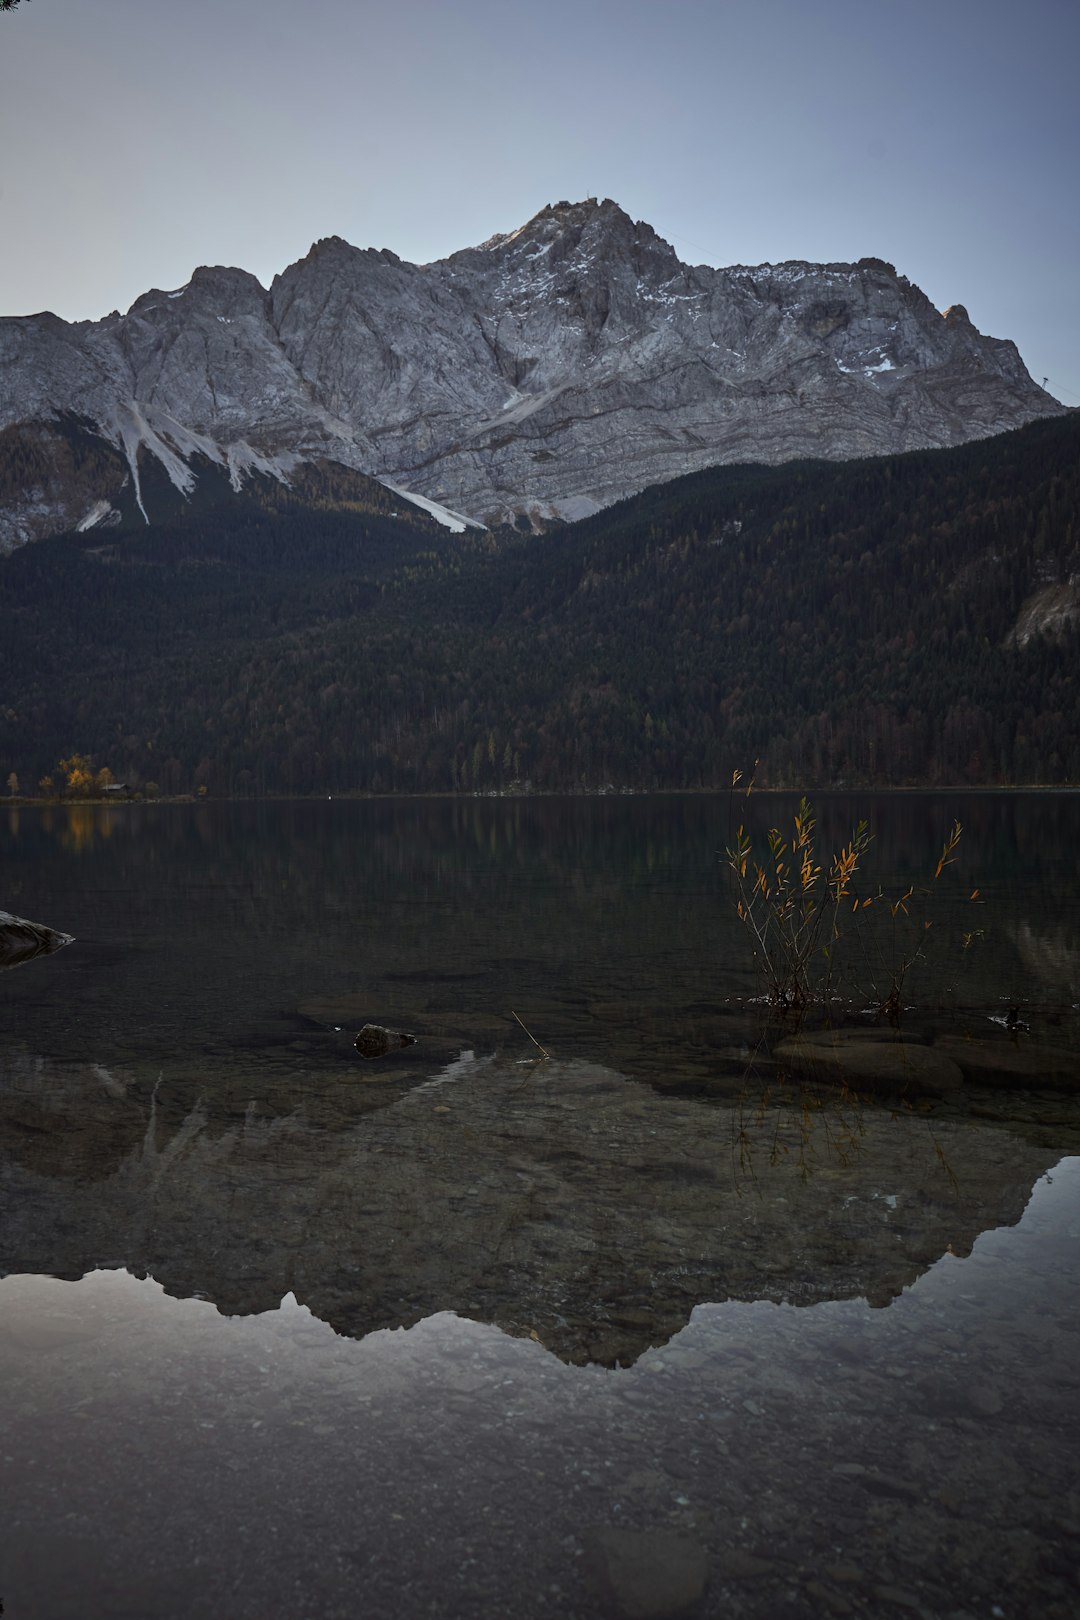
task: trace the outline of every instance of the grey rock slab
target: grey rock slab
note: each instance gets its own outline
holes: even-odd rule
[[[933,1037],[929,1031],[905,1024],[900,1027],[884,1025],[871,1025],[843,1026],[835,1030],[801,1031],[807,1038],[816,1039],[836,1038],[846,1043],[861,1042],[872,1042],[899,1043],[907,1045],[926,1045],[931,1043]]]
[[[713,1574],[716,1579],[724,1581],[736,1581],[758,1579],[776,1572],[777,1566],[775,1562],[736,1548],[723,1549],[716,1554],[713,1564]]]
[[[790,1068],[792,1075],[806,1079],[845,1086],[856,1092],[900,1094],[905,1096],[942,1095],[961,1089],[964,1077],[961,1069],[947,1052],[915,1041],[865,1038],[865,1032],[832,1031],[796,1035],[776,1045],[772,1057]]]
[[[584,1575],[590,1587],[610,1613],[627,1620],[663,1620],[690,1612],[703,1598],[708,1578],[708,1558],[703,1548],[692,1540],[665,1530],[634,1530],[602,1526],[588,1530],[584,1537]]]
[[[1002,1087],[1025,1087],[1070,1090],[1080,1089],[1080,1053],[1045,1044],[1028,1036],[1021,1034],[997,1039],[984,1039],[947,1036],[938,1040],[936,1049],[948,1055],[962,1070],[966,1079],[973,1084]]]

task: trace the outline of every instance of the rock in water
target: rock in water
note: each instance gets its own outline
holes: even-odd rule
[[[878,1032],[854,1030],[825,1031],[794,1035],[774,1048],[773,1057],[796,1077],[849,1087],[856,1093],[880,1093],[904,1096],[939,1095],[959,1090],[963,1084],[962,1070],[949,1054],[916,1041],[907,1041],[900,1037],[874,1039]]]
[[[390,1053],[416,1044],[416,1037],[408,1033],[393,1030],[370,1023],[364,1025],[355,1039],[355,1047],[359,1054],[368,1060],[385,1056]]]
[[[709,1572],[706,1552],[695,1542],[665,1530],[640,1531],[603,1526],[588,1530],[585,1535],[585,1579],[610,1612],[626,1620],[663,1620],[688,1613],[703,1597]]]
[[[0,910],[0,968],[14,967],[41,954],[47,954],[73,942],[74,937]]]
[[[942,1038],[937,1045],[960,1067],[969,1083],[982,1086],[1046,1089],[1080,1091],[1080,1053],[1048,1045],[1028,1035],[1018,1033],[1011,1036],[983,1039],[951,1036]]]

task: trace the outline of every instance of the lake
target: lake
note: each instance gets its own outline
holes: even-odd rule
[[[5,1620],[447,1616],[818,1616],[1069,1617],[1080,1603],[1080,1090],[1067,1086],[1080,1055],[1080,793],[821,796],[817,849],[827,856],[864,816],[874,833],[858,892],[875,903],[842,916],[828,1016],[866,1050],[890,1030],[874,1017],[907,957],[901,1028],[924,1053],[1058,1054],[1009,1087],[992,1067],[960,1086],[873,1094],[791,1076],[774,1049],[789,1031],[770,1015],[723,855],[744,820],[756,841],[795,810],[792,797],[630,797],[34,807],[0,810],[0,906],[75,935],[75,944],[0,974],[0,1591]],[[414,1034],[415,1044],[367,1063],[352,1042],[368,1021]],[[956,860],[931,880],[953,820],[964,824]]]

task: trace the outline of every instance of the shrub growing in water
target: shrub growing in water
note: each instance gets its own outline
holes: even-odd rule
[[[912,918],[911,905],[931,890],[911,887],[894,899],[880,891],[859,896],[854,885],[873,839],[866,821],[857,822],[848,841],[832,854],[824,868],[818,858],[816,816],[804,796],[795,811],[790,833],[774,825],[766,833],[767,852],[759,856],[746,826],[739,824],[733,844],[724,851],[735,880],[737,913],[751,937],[753,954],[765,980],[767,1001],[778,1009],[800,1013],[813,1002],[825,1002],[834,991],[835,960],[845,918],[877,907],[888,910],[893,923],[906,925],[893,931],[890,960],[883,964],[889,987],[878,1005],[895,1022],[901,1017],[904,982],[912,966],[924,953],[931,920]],[[931,884],[955,858],[962,834],[961,824],[955,820],[943,844]],[[743,777],[737,770],[732,777],[733,790]],[[747,797],[753,790],[752,778],[746,789]]]

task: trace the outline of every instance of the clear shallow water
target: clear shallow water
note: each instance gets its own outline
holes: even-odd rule
[[[275,1312],[223,1320],[207,1302],[168,1299],[156,1284],[100,1270],[76,1283],[13,1276],[0,1283],[0,1356],[7,1412],[0,1468],[8,1526],[2,1552],[6,1615],[592,1615],[584,1549],[591,1528],[667,1529],[707,1550],[711,1576],[701,1613],[745,1615],[914,1613],[1067,1617],[1076,1607],[1077,1249],[1080,1232],[1080,1162],[1071,1159],[1038,1184],[1022,1224],[984,1235],[966,1260],[943,1258],[885,1312],[851,1301],[804,1308],[757,1303],[702,1305],[675,1338],[624,1370],[567,1366],[537,1344],[449,1314],[356,1341],[338,1337],[290,1298]]]
[[[1073,1614],[1077,1601],[1077,1362],[1078,1106],[1057,1094],[980,1094],[930,1114],[771,1094],[734,1062],[754,990],[714,852],[727,840],[727,802],[671,801],[122,808],[20,816],[3,841],[4,905],[77,934],[76,946],[0,977],[0,1501],[0,1593],[7,1615],[461,1615],[626,1613],[627,1594],[596,1596],[615,1531],[674,1533],[668,1562],[707,1560],[706,1615]],[[966,821],[965,865],[935,913],[935,928],[967,930],[970,887],[985,897],[978,951],[941,951],[917,1007],[976,1027],[1015,1003],[1057,1043],[1074,1044],[1080,800],[987,798],[872,802],[883,883],[931,868],[950,816]],[[384,1066],[361,1066],[350,1038],[368,1017],[416,1030],[419,1046]],[[510,1015],[512,1007],[554,1054],[545,1065]],[[823,811],[842,832],[860,808],[832,801]]]

